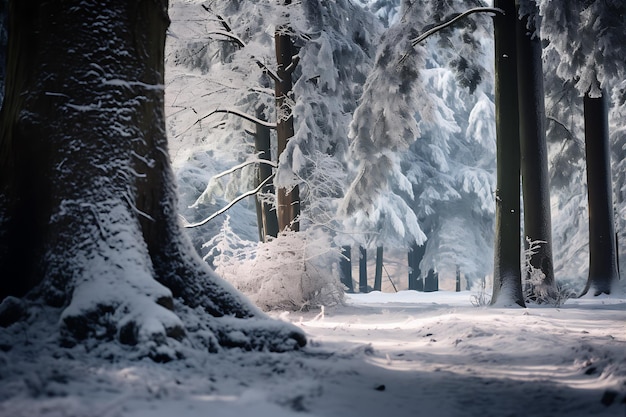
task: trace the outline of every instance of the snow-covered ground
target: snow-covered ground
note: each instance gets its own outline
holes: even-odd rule
[[[471,292],[442,292],[426,294],[406,291],[394,294],[349,295],[345,306],[301,313],[275,313],[278,318],[291,321],[306,331],[310,342],[303,351],[288,353],[228,351],[212,354],[189,349],[185,358],[160,365],[148,359],[131,360],[119,345],[59,348],[43,310],[38,321],[19,330],[19,340],[6,340],[7,330],[0,329],[0,417],[38,416],[174,417],[390,416],[568,416],[626,416],[626,297],[570,300],[561,308],[539,307],[503,309],[471,306]]]

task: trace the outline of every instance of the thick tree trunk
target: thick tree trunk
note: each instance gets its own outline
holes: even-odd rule
[[[375,271],[374,288],[373,286],[374,291],[381,291],[382,283],[382,279],[383,257],[383,249],[382,245],[377,247],[376,256]]]
[[[494,248],[494,276],[492,304],[512,304],[525,305],[521,285],[520,253],[520,155],[516,52],[516,31],[517,15],[514,0],[495,0],[494,7],[502,9],[506,15],[497,14],[494,19],[495,57],[495,95],[496,117],[497,153],[496,226]]]
[[[359,248],[359,293],[365,293],[369,292],[368,285],[367,262],[367,251],[365,247],[361,246]]]
[[[608,107],[606,93],[600,97],[592,98],[586,95],[584,101],[585,138],[589,215],[589,273],[587,283],[581,296],[589,292],[593,295],[610,294],[615,284],[619,280],[612,197],[612,187],[609,146],[608,115]]]
[[[282,26],[277,28],[275,35],[275,44],[277,64],[277,75],[279,79],[275,85],[275,89],[277,116],[277,152],[279,160],[289,141],[294,135],[293,114],[293,91],[292,78],[294,49],[288,27]],[[277,188],[277,213],[279,232],[288,229],[295,231],[299,231],[299,222],[296,221],[300,211],[299,187],[296,186],[290,190],[283,188]],[[285,5],[291,4],[291,0],[284,0]]]
[[[168,338],[183,338],[187,330],[174,311],[176,298],[191,308],[200,306],[215,317],[227,316],[243,318],[264,317],[255,307],[215,276],[196,254],[177,220],[174,178],[170,166],[165,135],[163,65],[165,32],[169,22],[166,1],[148,0],[125,2],[101,0],[70,2],[15,0],[10,5],[7,93],[0,117],[0,243],[1,297],[26,295],[63,308],[60,321],[62,340],[69,345],[85,338],[116,339],[127,344],[146,342],[145,347],[168,343]],[[262,344],[260,335],[251,330],[249,339],[241,343],[231,340],[233,322],[205,320],[207,331],[213,331],[215,344],[251,346]],[[303,336],[289,330],[287,338],[296,343],[278,343],[281,347],[303,345]]]
[[[347,292],[354,293],[354,288],[352,280],[352,275],[351,252],[351,247],[346,245],[347,246],[342,246],[342,257],[340,260],[341,282],[346,286]]]
[[[414,241],[408,253],[408,264],[409,268],[408,281],[408,289],[418,291],[424,291],[424,281],[421,272],[420,268],[420,264],[422,260],[425,253],[426,244],[419,246]]]
[[[257,195],[256,199],[257,215],[257,220],[259,231],[259,238],[261,242],[266,242],[268,236],[277,237],[278,233],[278,223],[276,213],[276,209],[270,204],[264,201]],[[259,159],[271,161],[271,137],[269,128],[257,123],[255,133],[255,151],[258,155]],[[260,163],[257,169],[256,187],[267,180],[272,174],[272,168],[270,164]],[[261,189],[262,194],[273,194],[274,188],[272,184],[268,184]],[[263,119],[263,107],[257,108],[257,118]]]
[[[528,249],[528,240],[542,242],[536,251],[530,258],[530,264],[544,274],[543,283],[531,283],[531,298],[553,297],[556,292],[556,286],[553,269],[551,219],[548,161],[546,138],[542,56],[541,40],[535,30],[534,20],[527,15],[517,21],[517,54],[519,117],[521,153],[521,165],[524,211],[524,232],[526,249]],[[527,282],[530,277],[530,271],[525,271]]]

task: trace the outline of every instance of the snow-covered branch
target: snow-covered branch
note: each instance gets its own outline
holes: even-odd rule
[[[211,179],[218,179],[222,177],[232,173],[248,165],[259,163],[266,164],[271,166],[275,168],[278,166],[277,163],[269,160],[262,159],[256,158],[258,159],[254,159],[248,160],[227,170],[220,172]]]
[[[492,13],[504,15],[504,11],[500,8],[488,7],[476,7],[459,14],[455,14],[449,17],[449,20],[442,23],[431,28],[418,37],[411,40],[411,45],[414,47],[432,35],[452,25],[461,19],[475,13]],[[400,64],[404,61],[411,52],[412,51],[408,51],[400,58]]]
[[[183,226],[186,228],[193,228],[205,225],[206,224],[221,214],[222,214],[228,210],[237,203],[247,197],[255,195],[257,193],[267,184],[274,178],[274,173],[262,182],[254,189],[242,194],[233,200],[227,205],[213,214],[201,221],[194,223],[189,223],[184,217],[180,216],[183,222]]]
[[[241,48],[245,48],[246,44],[243,40],[232,32],[232,30],[222,16],[218,15],[216,16],[224,28],[224,30],[215,30],[207,33],[210,35],[219,35],[223,36],[237,44]],[[263,63],[252,56],[257,66],[270,76],[275,82],[280,82],[281,80],[276,73],[269,68]],[[210,9],[204,5],[202,5],[205,11],[211,13]]]
[[[217,113],[222,113],[233,114],[238,116],[253,123],[266,127],[270,129],[276,129],[276,123],[269,122],[261,120],[255,117],[240,111],[236,109],[230,108],[224,109],[216,109],[212,111],[206,115],[198,119],[194,124],[194,125],[211,116]]]
[[[478,8],[473,8],[466,11],[457,15],[453,15],[454,17],[447,21],[432,28],[428,30],[418,37],[411,40],[412,46],[415,46],[433,34],[453,24],[459,20],[472,14],[479,13],[492,13],[504,15],[504,11],[500,8],[486,7],[476,7]]]

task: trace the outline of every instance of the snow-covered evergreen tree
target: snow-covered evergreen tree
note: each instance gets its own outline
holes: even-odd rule
[[[344,213],[352,213],[351,226],[354,230],[370,231],[365,240],[371,244],[392,244],[407,247],[414,241],[421,245],[429,237],[422,270],[459,264],[470,275],[484,275],[491,269],[491,259],[482,257],[478,263],[469,250],[470,241],[478,245],[483,253],[491,253],[495,152],[492,99],[490,26],[487,19],[470,20],[418,46],[416,52],[408,54],[407,40],[421,33],[422,29],[440,21],[454,12],[464,11],[469,5],[458,2],[404,2],[399,22],[387,32],[378,53],[375,69],[368,79],[360,106],[355,115],[351,128],[353,139],[351,159],[360,163],[357,176],[343,203]],[[461,223],[466,223],[467,236],[449,232]],[[403,68],[406,63],[411,69],[420,68],[419,74]],[[405,54],[410,63],[400,60]],[[452,43],[463,47],[452,49]]]

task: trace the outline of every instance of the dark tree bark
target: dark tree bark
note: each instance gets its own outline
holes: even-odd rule
[[[278,223],[276,213],[276,209],[270,204],[260,199],[257,194],[256,202],[257,212],[257,222],[259,230],[259,238],[261,242],[266,242],[268,236],[277,237],[278,233]],[[271,137],[269,128],[258,123],[257,122],[255,130],[255,151],[258,155],[259,159],[271,161]],[[260,185],[272,175],[272,168],[270,164],[260,163],[257,169],[256,186]],[[260,190],[265,194],[274,194],[274,188],[272,184],[268,184]],[[257,118],[263,119],[263,107],[257,108]]]
[[[382,279],[383,257],[383,253],[384,251],[382,246],[377,246],[376,256],[375,271],[374,288],[373,286],[374,291],[381,291],[382,283]]]
[[[595,296],[602,294],[610,294],[619,278],[612,197],[612,185],[609,148],[608,107],[606,92],[601,97],[592,98],[587,94],[584,98],[585,141],[586,157],[589,221],[589,273],[587,282],[582,295],[589,293]]]
[[[408,283],[408,289],[418,291],[424,291],[424,281],[421,272],[420,268],[420,264],[422,260],[425,253],[426,244],[419,246],[414,241],[408,253],[408,264],[409,268]]]
[[[365,247],[361,246],[359,248],[359,293],[365,293],[369,292],[368,284],[367,263],[367,251]]]
[[[167,1],[145,0],[122,2],[110,0],[71,1],[14,0],[10,2],[6,97],[0,116],[0,271],[0,300],[12,295],[62,308],[60,330],[63,342],[70,345],[86,338],[117,339],[123,343],[153,345],[168,343],[169,338],[182,339],[188,331],[176,314],[177,308],[202,307],[211,317],[203,322],[216,338],[212,342],[226,346],[292,348],[305,343],[303,335],[293,330],[264,331],[249,330],[247,340],[229,340],[237,318],[264,318],[263,314],[213,274],[196,254],[177,220],[174,178],[168,158],[164,119],[164,37],[168,24]]]
[[[277,116],[277,153],[279,158],[287,146],[288,141],[294,136],[294,130],[292,109],[293,95],[292,80],[294,49],[288,26],[280,26],[276,29],[275,38],[275,44],[277,63],[277,75],[279,79],[275,85],[275,89]],[[277,213],[279,232],[288,229],[295,231],[299,231],[299,224],[296,220],[300,212],[299,188],[296,186],[290,190],[283,188],[277,188]],[[284,0],[284,6],[291,5],[291,0]]]
[[[455,292],[460,292],[461,290],[461,271],[459,265],[456,266],[455,283]]]
[[[354,293],[354,288],[352,280],[352,275],[351,252],[351,247],[346,245],[347,246],[342,246],[342,254],[343,256],[340,260],[341,281],[347,288],[347,292]]]
[[[531,298],[541,298],[543,293],[551,298],[556,294],[556,287],[553,268],[550,197],[547,147],[546,140],[545,113],[541,38],[535,30],[534,20],[527,15],[517,21],[517,60],[520,146],[521,150],[521,166],[524,214],[524,233],[526,249],[528,249],[528,240],[542,242],[536,251],[530,258],[530,264],[543,273],[544,278],[540,288],[530,288]],[[531,271],[525,271],[528,280]],[[535,2],[531,1],[535,8]]]
[[[516,52],[516,33],[517,15],[514,0],[495,0],[494,7],[502,9],[505,14],[494,16],[495,60],[495,94],[496,116],[497,158],[496,223],[494,249],[494,276],[492,304],[502,303],[506,304],[513,303],[525,306],[521,285],[520,250],[520,155]]]
[[[427,275],[424,280],[424,292],[434,292],[439,290],[439,283],[438,274],[435,270],[431,269],[430,268]]]

